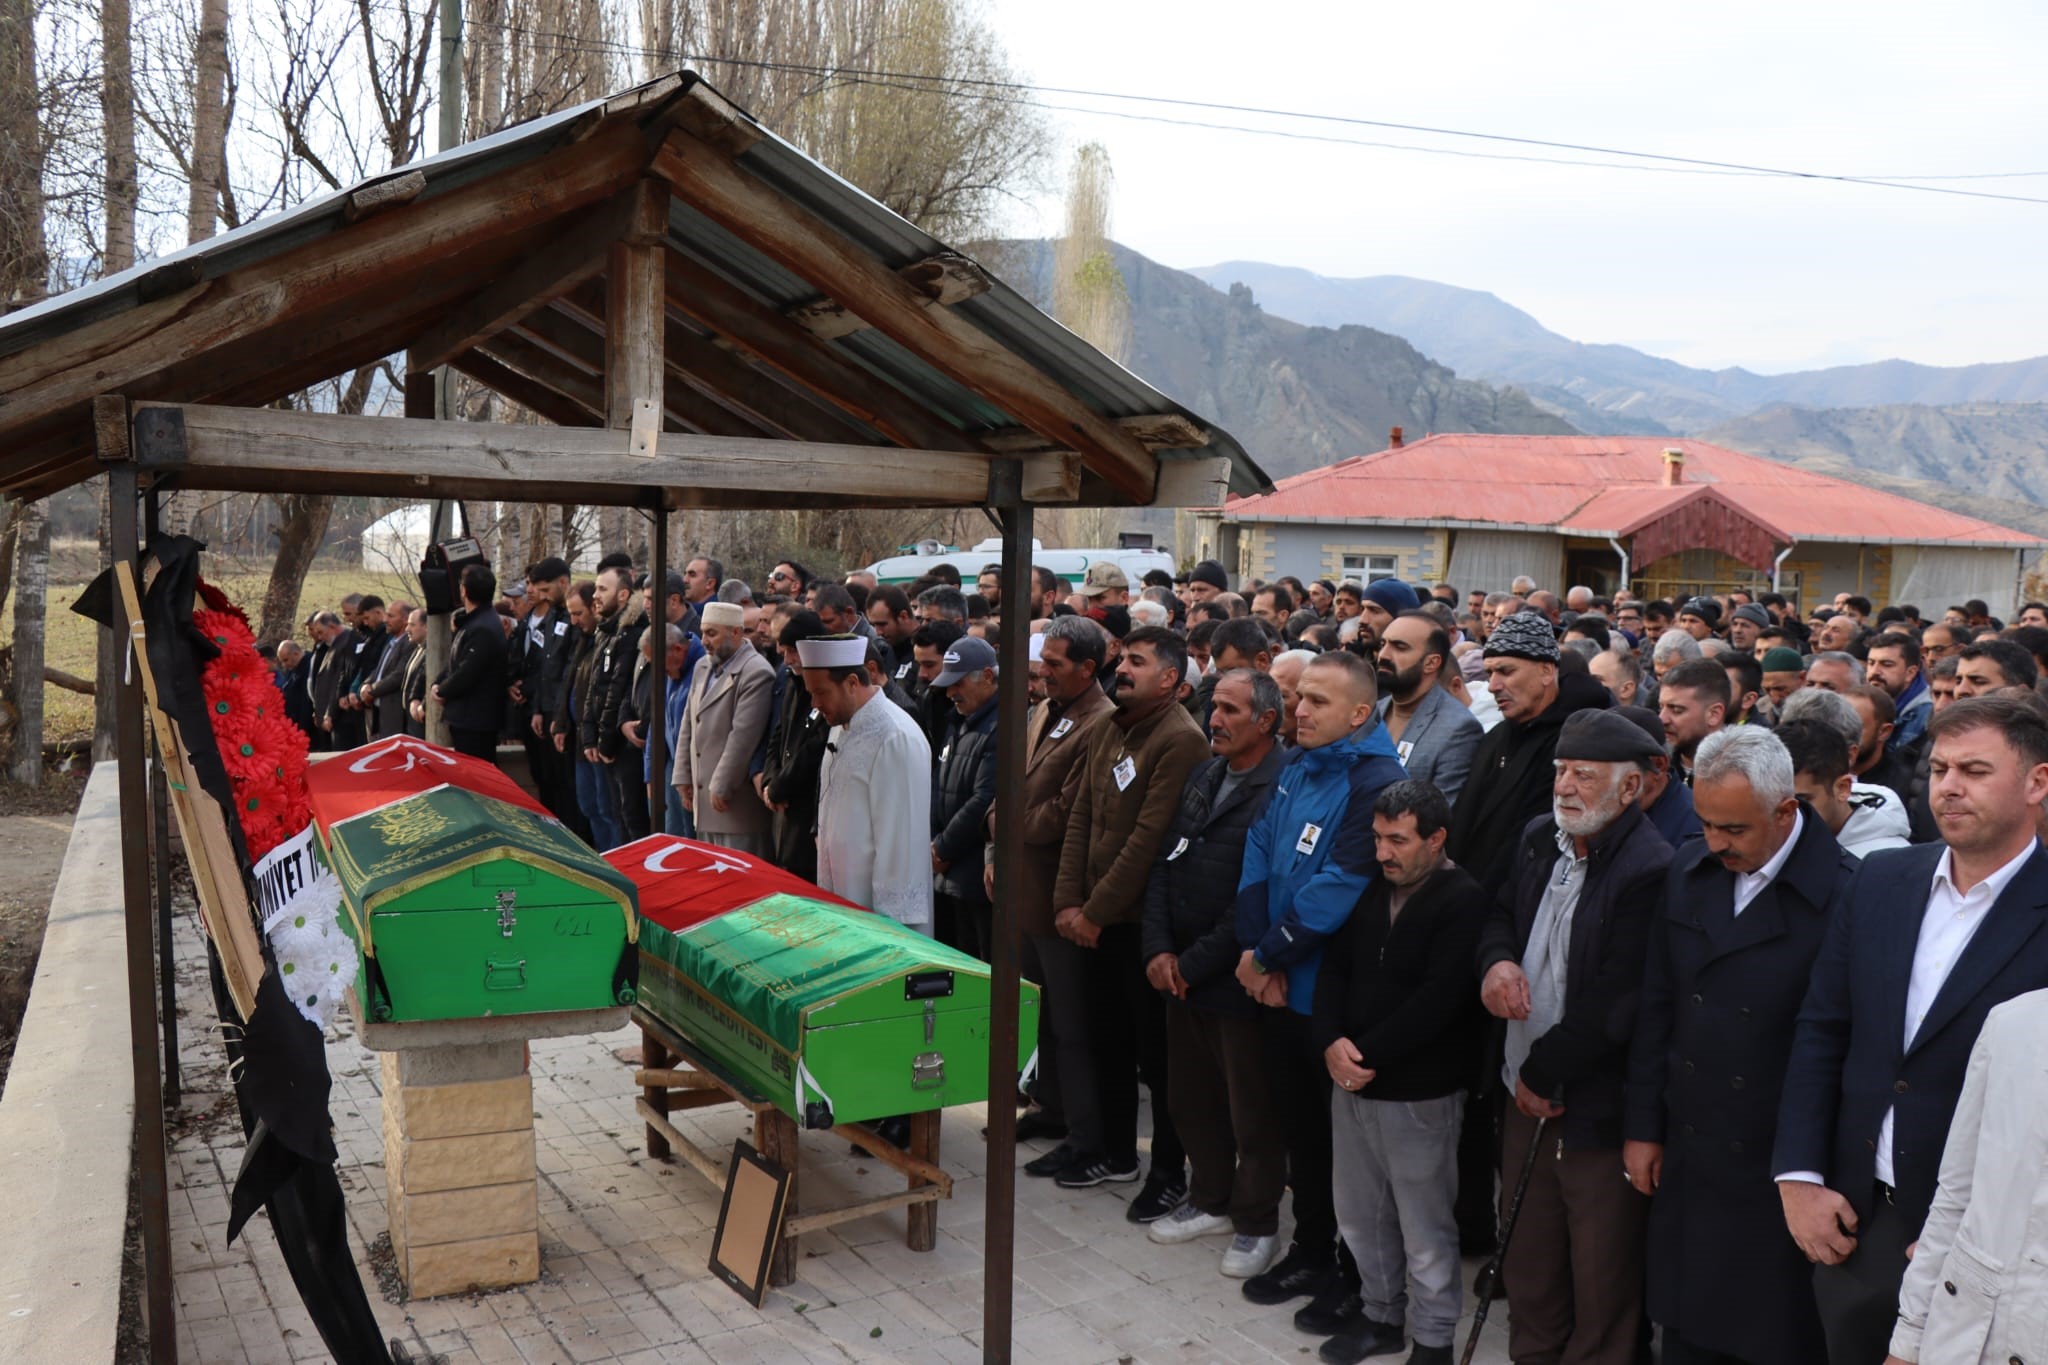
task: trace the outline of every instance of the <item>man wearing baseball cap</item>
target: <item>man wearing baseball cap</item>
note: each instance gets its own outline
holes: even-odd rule
[[[990,903],[983,881],[986,816],[996,796],[998,663],[995,648],[979,637],[963,636],[947,649],[933,687],[945,689],[954,712],[948,721],[937,758],[930,807],[931,865],[937,880],[934,905],[934,932],[939,941],[986,961],[990,953]]]
[[[1087,615],[1105,628],[1114,639],[1121,640],[1130,633],[1132,625],[1129,609],[1129,580],[1120,566],[1108,561],[1099,561],[1089,567],[1083,585],[1076,591],[1088,602]]]

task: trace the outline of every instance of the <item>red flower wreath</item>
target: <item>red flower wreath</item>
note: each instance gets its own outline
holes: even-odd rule
[[[304,828],[310,818],[305,782],[308,737],[284,716],[282,697],[265,662],[259,655],[246,616],[217,589],[202,581],[197,589],[205,606],[195,609],[194,625],[220,652],[202,671],[202,686],[218,746],[234,792],[236,813],[252,860],[263,855]]]

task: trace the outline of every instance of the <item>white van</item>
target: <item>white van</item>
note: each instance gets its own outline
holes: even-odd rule
[[[1156,569],[1171,575],[1177,570],[1171,554],[1155,549],[1092,548],[1088,549],[1046,549],[1034,538],[1032,562],[1066,579],[1075,589],[1081,585],[1090,565],[1106,560],[1116,563],[1126,574],[1134,599],[1140,589],[1143,575]],[[929,553],[888,557],[866,567],[883,584],[905,585],[921,577],[940,564],[948,564],[958,569],[965,590],[970,592],[982,567],[1000,562],[1002,546],[1000,538],[989,538],[964,551],[947,551],[933,543]]]

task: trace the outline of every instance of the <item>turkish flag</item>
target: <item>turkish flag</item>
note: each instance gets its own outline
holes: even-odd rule
[[[440,786],[451,786],[492,798],[553,818],[523,787],[493,764],[410,736],[393,736],[311,764],[306,775],[309,799],[316,825],[325,832],[336,823]]]
[[[638,888],[640,915],[674,933],[776,894],[790,894],[866,912],[865,908],[836,896],[760,858],[674,835],[656,834],[615,848],[600,855]]]

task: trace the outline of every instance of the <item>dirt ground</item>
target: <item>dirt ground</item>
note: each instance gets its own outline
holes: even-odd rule
[[[41,791],[30,791],[10,783],[0,783],[0,845],[9,855],[0,859],[0,1091],[4,1087],[41,946],[49,902],[69,839],[71,820],[82,786],[82,778],[57,776]]]

